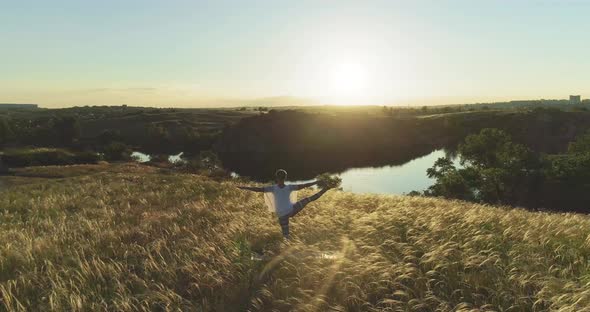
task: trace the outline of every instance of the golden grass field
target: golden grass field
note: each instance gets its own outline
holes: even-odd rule
[[[498,208],[455,201],[417,197],[361,195],[331,191],[309,206],[291,222],[292,242],[283,245],[279,225],[265,208],[261,194],[237,190],[233,181],[218,182],[203,176],[182,174],[134,164],[100,165],[36,168],[19,171],[20,177],[3,177],[0,193],[0,308],[7,311],[244,311],[531,311],[590,311],[590,218],[586,215],[529,212],[519,209]],[[266,253],[263,261],[256,261],[251,258],[253,251]],[[336,257],[318,257],[323,252]]]

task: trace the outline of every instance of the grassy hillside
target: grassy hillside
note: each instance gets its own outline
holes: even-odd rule
[[[237,190],[232,182],[217,182],[201,176],[181,175],[133,164],[24,169],[18,172],[20,176],[0,179],[0,277],[1,309],[10,311],[191,310],[294,310],[372,311],[376,310],[415,311],[492,311],[540,311],[547,310],[580,311],[590,306],[590,218],[584,215],[537,213],[476,205],[467,203],[414,197],[358,195],[333,191],[308,206],[292,223],[293,243],[282,245],[279,226],[266,210],[261,195]],[[267,253],[262,261],[251,260],[252,250]],[[326,252],[335,257],[317,257]]]

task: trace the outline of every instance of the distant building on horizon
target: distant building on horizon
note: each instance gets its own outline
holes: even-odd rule
[[[569,98],[570,103],[574,104],[578,104],[581,103],[581,96],[579,95],[570,95]]]
[[[38,104],[28,104],[10,103],[0,103],[0,108],[38,108]]]

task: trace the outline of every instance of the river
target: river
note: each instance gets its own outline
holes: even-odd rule
[[[438,158],[445,157],[445,152],[442,150],[436,150],[425,156],[417,158],[398,166],[387,166],[375,168],[355,168],[349,169],[341,173],[342,183],[343,190],[358,193],[404,194],[414,190],[418,191],[422,191],[434,184],[435,180],[428,177],[426,173],[427,169],[432,167],[434,163]],[[458,165],[458,161],[455,161],[455,165]]]
[[[427,169],[432,167],[434,163],[438,158],[445,157],[445,150],[435,150],[429,154],[409,161],[401,165],[377,167],[351,168],[337,174],[342,178],[342,189],[347,192],[360,193],[387,194],[406,194],[412,191],[424,191],[430,186],[434,184],[435,180],[428,177],[426,173]],[[455,166],[460,166],[459,161],[454,159]],[[310,182],[308,181],[297,181],[293,183]]]
[[[442,150],[436,150],[428,154],[409,161],[401,165],[377,167],[351,168],[337,174],[342,178],[342,187],[344,191],[356,193],[397,194],[405,194],[414,191],[423,191],[433,184],[435,180],[428,177],[426,173],[427,169],[433,166],[434,162],[441,157],[445,157],[445,152]],[[135,151],[132,155],[137,157],[140,162],[149,161],[149,155],[143,154]],[[169,161],[177,161],[181,160],[181,154],[170,156]],[[455,159],[455,165],[459,167],[459,163]],[[297,181],[293,183],[299,183],[305,181]],[[237,176],[234,172],[233,176]]]

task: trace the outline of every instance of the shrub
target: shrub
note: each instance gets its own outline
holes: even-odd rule
[[[151,157],[150,162],[155,163],[166,163],[170,160],[169,159],[168,155],[162,154],[153,154],[155,155],[151,155]]]
[[[226,178],[230,176],[230,173],[222,167],[221,162],[218,157],[214,152],[209,151],[205,151],[200,153],[197,157],[189,158],[185,163],[177,164],[187,172],[203,174],[211,177],[222,178]]]
[[[336,176],[332,176],[328,173],[324,173],[316,177],[317,182],[319,183],[317,185],[321,188],[336,188],[340,187],[342,180],[340,177]]]
[[[75,154],[75,163],[80,164],[93,164],[97,163],[101,160],[101,156],[97,153],[92,151],[84,151]]]
[[[105,160],[112,161],[126,161],[131,160],[131,149],[126,145],[122,143],[118,142],[113,142],[104,147],[103,152]]]
[[[11,167],[43,166],[54,165],[67,165],[76,164],[97,163],[100,159],[99,155],[93,152],[88,151],[80,152],[74,152],[62,149],[44,148],[37,148],[33,149],[23,149],[9,150],[4,153],[3,158],[5,164]]]

